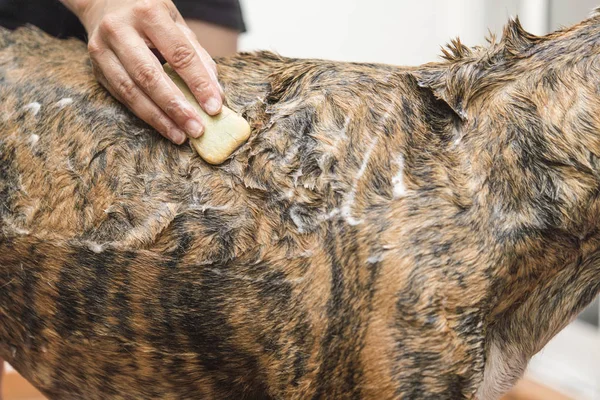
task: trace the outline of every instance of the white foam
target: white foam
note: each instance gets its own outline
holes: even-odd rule
[[[35,134],[31,134],[28,141],[30,146],[35,146],[38,142],[40,138],[39,135]]]
[[[352,208],[354,204],[358,183],[359,181],[366,171],[371,154],[379,140],[375,139],[366,152],[361,165],[354,180],[354,184],[351,190],[347,195],[343,204],[341,208],[341,215],[346,221],[349,225],[354,226],[362,223],[362,220],[355,219],[352,214]]]
[[[33,102],[24,106],[23,109],[25,111],[31,112],[34,116],[38,114],[41,108],[41,104],[37,102]]]
[[[396,175],[392,178],[393,190],[393,195],[395,199],[402,197],[406,195],[407,191],[404,181],[404,157],[401,155],[399,155],[396,162],[398,166],[398,171]]]
[[[72,104],[73,103],[73,99],[71,98],[63,98],[56,103],[56,106],[60,109],[62,109],[67,106]]]

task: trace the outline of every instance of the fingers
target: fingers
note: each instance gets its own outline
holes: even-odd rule
[[[218,81],[217,76],[217,66],[216,64],[208,52],[201,46],[195,33],[187,24],[185,20],[175,7],[168,7],[171,11],[171,16],[177,26],[186,36],[192,45],[193,45],[212,78],[218,87],[222,99],[224,96],[221,86]]]
[[[145,0],[141,1],[111,0],[106,7],[91,7],[85,18],[86,29],[91,32],[88,49],[100,82],[117,98],[138,116],[168,138],[179,144],[185,140],[185,135],[196,138],[202,134],[204,127],[201,117],[163,70],[152,48],[161,54],[186,83],[202,107],[208,114],[214,115],[222,111],[223,93],[218,81],[216,65],[207,52],[200,46],[193,33],[187,26],[170,0]]]
[[[190,42],[194,47],[198,53],[202,61],[207,68],[213,79],[221,89],[220,85],[217,78],[217,65],[209,54],[204,48],[199,45],[196,34],[186,25],[185,21],[181,22],[176,22],[176,24],[180,30],[184,33]]]
[[[133,80],[122,65],[116,55],[112,51],[107,51],[98,57],[98,62],[94,62],[97,78],[113,95],[139,117],[152,126],[165,137],[177,144],[181,144],[185,142],[186,136],[184,132],[157,105]]]
[[[145,33],[171,66],[186,83],[204,110],[211,115],[219,114],[222,106],[221,90],[216,75],[216,68],[213,61],[205,50],[200,47],[191,31],[181,23],[176,23],[168,14],[157,14],[155,18],[148,18],[143,21]]]
[[[203,129],[201,118],[185,98],[178,88],[164,72],[159,62],[139,36],[131,35],[126,35],[119,42],[111,47],[118,60],[130,78],[127,82],[132,82],[166,114],[191,137],[199,137]],[[125,98],[125,102],[133,109],[132,100]],[[106,78],[110,76],[105,74]]]

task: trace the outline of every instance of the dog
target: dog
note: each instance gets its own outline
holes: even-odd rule
[[[600,12],[578,25],[540,38],[526,33],[516,19],[507,25],[500,40],[491,38],[489,47],[468,48],[456,40],[444,50],[444,61],[413,67],[293,59],[262,51],[216,60],[228,106],[245,117],[252,127],[251,139],[221,166],[206,165],[189,147],[170,144],[127,111],[95,81],[84,43],[53,39],[33,27],[0,32],[0,354],[49,398],[64,399],[222,399],[498,399],[522,374],[529,359],[600,293]]]

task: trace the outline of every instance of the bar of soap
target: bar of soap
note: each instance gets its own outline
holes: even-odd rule
[[[198,112],[204,124],[205,129],[203,135],[197,139],[189,138],[190,142],[192,146],[201,157],[208,163],[215,165],[222,163],[249,138],[251,130],[247,121],[234,111],[223,105],[221,113],[215,116],[211,116],[204,112],[185,83],[169,65],[165,64],[163,67],[165,71],[182,92],[186,98]]]

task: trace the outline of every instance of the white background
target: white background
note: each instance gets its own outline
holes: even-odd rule
[[[599,0],[368,0],[241,0],[249,32],[242,37],[240,44],[242,50],[266,49],[276,51],[286,56],[325,58],[339,60],[379,62],[401,65],[414,65],[436,60],[440,46],[458,35],[468,45],[483,44],[488,28],[497,33],[510,16],[520,15],[526,28],[538,34],[565,24],[572,24],[588,15],[595,6],[600,4]],[[550,8],[551,18],[543,11],[544,7]]]

